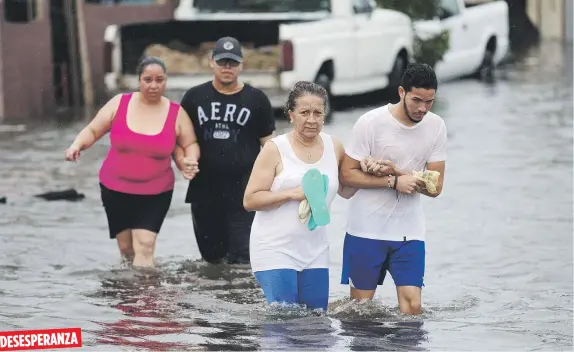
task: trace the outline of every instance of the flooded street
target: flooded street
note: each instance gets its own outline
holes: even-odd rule
[[[100,200],[97,174],[108,147],[107,136],[82,155],[78,164],[64,163],[64,151],[86,122],[63,127],[44,127],[26,132],[0,134],[0,197],[7,196],[7,204],[0,204],[0,330],[82,327],[85,350],[172,350],[320,350],[339,351],[380,350],[572,350],[573,315],[572,158],[573,152],[572,49],[550,44],[534,50],[520,62],[502,70],[495,85],[466,80],[441,84],[433,111],[444,117],[449,133],[449,140],[444,192],[438,199],[424,198],[427,221],[427,258],[422,317],[406,317],[397,313],[395,289],[390,276],[371,304],[348,303],[348,286],[339,285],[347,201],[336,197],[329,227],[331,241],[330,308],[326,315],[268,307],[248,268],[206,267],[199,260],[188,204],[184,203],[186,183],[180,176],[169,214],[158,238],[157,255],[160,277],[144,278],[120,269],[116,243],[108,239],[106,218]],[[325,130],[348,143],[351,129],[358,116],[375,106],[366,106],[338,112]],[[86,197],[79,202],[48,202],[33,196],[41,192],[74,187]],[[279,133],[291,127],[281,120]]]

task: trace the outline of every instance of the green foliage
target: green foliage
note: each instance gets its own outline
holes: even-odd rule
[[[449,48],[449,31],[445,30],[439,34],[435,36],[425,40],[419,38],[415,38],[414,47],[414,57],[415,61],[425,63],[433,67],[441,60],[446,52]]]
[[[403,12],[414,20],[430,20],[437,16],[440,6],[441,0],[376,0],[377,5],[382,8]]]
[[[376,0],[377,5],[382,8],[398,11],[407,14],[413,21],[422,20],[431,20],[438,16],[440,9],[441,0]],[[416,36],[414,46],[414,57],[416,61],[426,63],[433,67],[441,60],[446,52],[449,48],[449,31],[444,31],[433,37],[424,40]]]

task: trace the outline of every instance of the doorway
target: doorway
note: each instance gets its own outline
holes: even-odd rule
[[[63,108],[75,106],[76,108],[80,104],[82,95],[81,86],[81,74],[79,68],[79,55],[77,42],[76,5],[76,0],[50,0],[51,37],[52,43],[53,86],[54,86],[55,99],[57,106]]]

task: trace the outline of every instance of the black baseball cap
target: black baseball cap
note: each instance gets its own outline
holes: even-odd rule
[[[230,59],[239,62],[243,62],[243,56],[242,52],[241,45],[238,40],[232,37],[227,36],[219,39],[216,43],[212,53],[212,57],[215,61],[223,59]]]

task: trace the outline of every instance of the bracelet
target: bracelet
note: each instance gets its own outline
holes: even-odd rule
[[[387,182],[388,188],[392,188],[391,181],[391,179],[392,175],[389,175],[388,178]]]
[[[398,176],[395,176],[393,188],[394,189],[396,190],[398,180]]]

